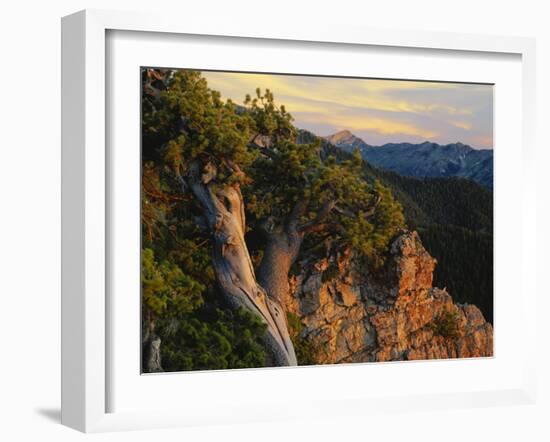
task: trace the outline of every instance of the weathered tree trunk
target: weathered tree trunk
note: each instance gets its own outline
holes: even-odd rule
[[[161,364],[161,356],[160,352],[161,342],[161,338],[155,335],[151,335],[148,339],[143,345],[143,368],[145,372],[149,373],[162,372],[164,371]]]
[[[279,301],[267,295],[264,289],[257,281],[244,237],[245,229],[245,218],[243,198],[238,184],[214,186],[213,180],[216,175],[216,167],[211,163],[202,164],[195,162],[190,168],[187,178],[187,183],[202,207],[205,220],[214,237],[213,265],[221,291],[230,305],[234,308],[243,307],[259,316],[267,325],[265,344],[270,359],[269,364],[282,366],[297,365],[294,349],[289,336],[285,313]]]
[[[161,364],[161,355],[160,351],[161,343],[161,339],[154,332],[155,327],[153,319],[152,320],[150,311],[147,316],[147,320],[142,339],[142,365],[144,372],[151,373],[164,371]]]
[[[300,199],[294,206],[286,222],[267,231],[267,243],[258,273],[258,280],[271,296],[278,300],[283,306],[287,304],[289,293],[289,283],[288,279],[290,269],[298,257],[305,235],[309,232],[314,231],[323,225],[322,223],[334,207],[334,201],[327,201],[318,211],[315,218],[308,222],[300,224],[300,219],[306,212],[308,204],[307,199]]]
[[[279,231],[268,234],[267,244],[258,272],[258,281],[265,290],[282,305],[285,306],[287,302],[289,294],[289,272],[299,253],[303,238],[303,234],[294,229],[289,232],[285,231]]]

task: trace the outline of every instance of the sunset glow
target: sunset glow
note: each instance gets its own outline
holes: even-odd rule
[[[493,86],[487,85],[387,80],[359,79],[260,74],[211,72],[203,72],[211,88],[220,91],[224,98],[231,98],[236,104],[242,104],[247,93],[253,95],[256,87],[273,91],[277,104],[283,104],[295,119],[295,125],[323,136],[345,129],[349,130],[369,144],[380,145],[391,142],[414,142],[432,141],[442,144],[461,142],[476,148],[493,148]]]

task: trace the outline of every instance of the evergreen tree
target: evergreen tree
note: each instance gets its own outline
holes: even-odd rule
[[[173,369],[179,362],[183,367],[238,366],[238,361],[231,362],[226,358],[239,343],[222,332],[222,324],[249,315],[249,332],[243,331],[251,350],[241,363],[245,365],[258,358],[257,344],[261,343],[265,365],[294,365],[296,358],[283,306],[288,295],[288,274],[307,237],[323,244],[327,251],[350,248],[374,267],[381,265],[390,240],[405,222],[401,208],[387,187],[364,179],[362,161],[358,152],[344,161],[323,153],[318,139],[303,143],[290,115],[283,106],[278,106],[271,91],[256,91],[254,98],[247,96],[242,107],[223,99],[218,92],[211,90],[199,72],[143,69],[142,132],[143,166],[142,220],[144,244],[152,250],[145,250],[143,292],[146,315],[162,317],[164,334],[172,339],[164,351]],[[203,341],[217,349],[220,359],[197,362],[199,351],[192,362],[190,353],[178,360],[176,341],[200,349]],[[211,296],[225,301],[218,313],[200,316],[210,304],[187,302],[197,296],[204,300]],[[168,293],[178,293],[187,300],[178,300]],[[181,325],[173,327],[176,317]]]

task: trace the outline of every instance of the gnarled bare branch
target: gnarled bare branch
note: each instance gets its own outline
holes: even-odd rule
[[[377,193],[373,200],[366,209],[362,210],[363,216],[368,219],[375,213],[378,206],[381,201],[382,196]],[[342,215],[349,217],[354,217],[358,216],[358,212],[355,212],[343,207],[338,206],[340,205],[334,205],[334,211]]]
[[[298,227],[297,227],[301,217],[305,215],[307,208],[309,204],[309,200],[304,198],[300,198],[294,205],[288,217],[288,227],[289,231],[298,231]]]
[[[336,205],[336,200],[332,199],[328,199],[330,200],[325,201],[321,207],[318,211],[314,219],[299,226],[298,231],[305,233],[312,231],[312,229],[317,229],[320,224],[328,217]]]

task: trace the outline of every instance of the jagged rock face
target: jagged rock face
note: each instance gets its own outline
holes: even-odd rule
[[[304,266],[299,275],[291,278],[291,294],[287,309],[297,315],[305,326],[302,336],[312,343],[316,349],[316,361],[321,364],[369,360],[364,350],[373,348],[376,344],[373,328],[368,321],[366,307],[361,294],[360,286],[356,284],[357,276],[349,267],[350,259],[348,253],[331,260],[323,259],[313,264]],[[331,273],[339,276],[330,277]]]
[[[354,270],[349,253],[311,263],[303,262],[299,274],[291,278],[291,295],[287,303],[287,310],[297,315],[305,326],[301,335],[314,348],[316,361],[320,363],[365,362],[402,360],[492,356],[493,342],[493,332],[491,324],[486,322],[478,308],[473,305],[456,305],[446,290],[432,287],[433,273],[437,261],[424,249],[417,232],[403,232],[392,243],[386,267],[376,277],[367,275],[360,269]]]

